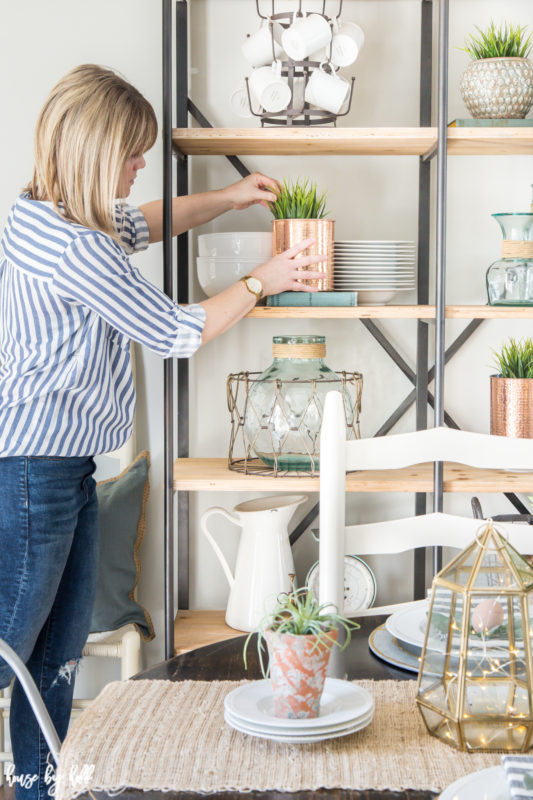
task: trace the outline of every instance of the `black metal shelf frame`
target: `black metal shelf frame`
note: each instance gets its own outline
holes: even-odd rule
[[[459,427],[444,407],[444,367],[484,320],[471,321],[450,346],[445,350],[446,212],[448,78],[449,0],[435,0],[439,5],[438,50],[438,144],[430,154],[419,157],[417,304],[429,304],[429,279],[431,159],[437,155],[436,255],[436,304],[434,366],[429,368],[428,321],[417,320],[416,370],[410,367],[375,322],[363,319],[359,320],[415,386],[374,435],[385,435],[412,405],[416,403],[416,430],[426,429],[428,405],[434,408],[434,426]],[[172,110],[172,6],[175,6],[175,64],[176,86],[175,109],[177,127],[187,128],[189,113],[201,127],[213,127],[188,95],[188,0],[162,0],[163,73],[164,291],[182,304],[189,300],[188,271],[188,233],[181,234],[177,240],[177,297],[175,291],[172,239]],[[164,536],[165,560],[165,656],[170,658],[174,652],[175,536],[176,523],[174,503],[173,468],[176,451],[174,422],[177,413],[177,457],[189,456],[189,372],[187,359],[167,359],[164,368],[164,421],[165,431],[164,454],[165,527]],[[432,86],[433,0],[421,0],[420,83],[419,123],[421,127],[431,127],[432,107]],[[187,609],[189,605],[189,492],[178,491],[177,499],[178,584],[177,591],[178,609]],[[425,596],[425,548],[420,548],[414,554],[414,598]],[[437,461],[434,466],[433,509],[439,512],[443,506],[443,464]],[[177,193],[182,196],[188,192],[188,158],[180,152],[177,157]],[[319,513],[316,504],[291,534],[292,544],[304,533]],[[415,493],[415,512],[418,516],[427,512],[427,497],[425,493]],[[242,177],[250,172],[237,156],[225,156]],[[505,494],[520,513],[527,513],[527,509],[514,494]],[[434,548],[433,568],[436,572],[441,566],[441,548]],[[435,379],[434,395],[428,391],[428,384]]]

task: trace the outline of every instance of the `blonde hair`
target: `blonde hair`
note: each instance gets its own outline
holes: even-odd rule
[[[126,160],[134,155],[140,155],[153,146],[157,135],[157,120],[152,106],[135,87],[111,70],[92,64],[85,64],[72,69],[52,89],[38,117],[35,134],[35,164],[33,178],[25,189],[34,200],[49,200],[64,218],[87,227],[105,232],[114,238],[118,238],[115,208],[116,195]]]

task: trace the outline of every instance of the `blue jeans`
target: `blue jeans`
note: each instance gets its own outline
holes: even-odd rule
[[[76,670],[89,630],[98,572],[98,523],[94,460],[88,457],[0,457],[0,636],[13,648],[26,664],[43,698],[61,740],[65,737],[69,723]],[[16,775],[19,779],[15,784],[15,800],[45,800],[51,785],[47,776],[48,748],[20,685],[15,680],[10,709],[10,728]],[[0,658],[0,689],[8,686],[13,676],[11,669]]]

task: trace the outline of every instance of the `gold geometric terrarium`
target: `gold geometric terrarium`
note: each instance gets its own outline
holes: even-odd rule
[[[532,690],[533,676],[531,616],[533,612],[533,569],[497,530],[490,519],[473,542],[436,575],[433,582],[428,618],[417,687],[417,703],[429,733],[462,750],[479,752],[495,750],[526,751],[532,745],[533,727]]]

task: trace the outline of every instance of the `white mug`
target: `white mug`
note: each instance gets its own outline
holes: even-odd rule
[[[297,17],[291,26],[283,31],[282,38],[282,46],[287,55],[294,61],[301,61],[311,54],[330,43],[332,36],[330,24],[322,15],[312,13],[304,17]]]
[[[326,72],[322,65],[313,71],[308,81],[305,93],[305,100],[311,104],[335,114],[339,113],[348,96],[350,88],[350,84],[344,79],[333,73]]]
[[[250,109],[250,106],[248,98],[248,94],[245,87],[242,87],[235,90],[230,97],[230,104],[233,111],[236,115],[242,118],[251,118],[253,115]]]
[[[363,30],[353,22],[344,22],[333,35],[331,49],[331,62],[338,67],[345,67],[350,65],[355,62],[364,43],[365,38]]]
[[[286,80],[281,77],[281,61],[276,61],[270,66],[259,67],[254,70],[249,80],[250,89],[259,104],[266,112],[273,113],[281,111],[285,109],[289,106],[291,99],[291,91]]]
[[[249,35],[242,45],[242,52],[244,57],[249,64],[254,67],[259,67],[267,65],[271,63],[273,58],[278,59],[283,55],[283,51],[278,39],[281,35],[275,25],[272,33],[270,26],[267,22],[253,34]]]

